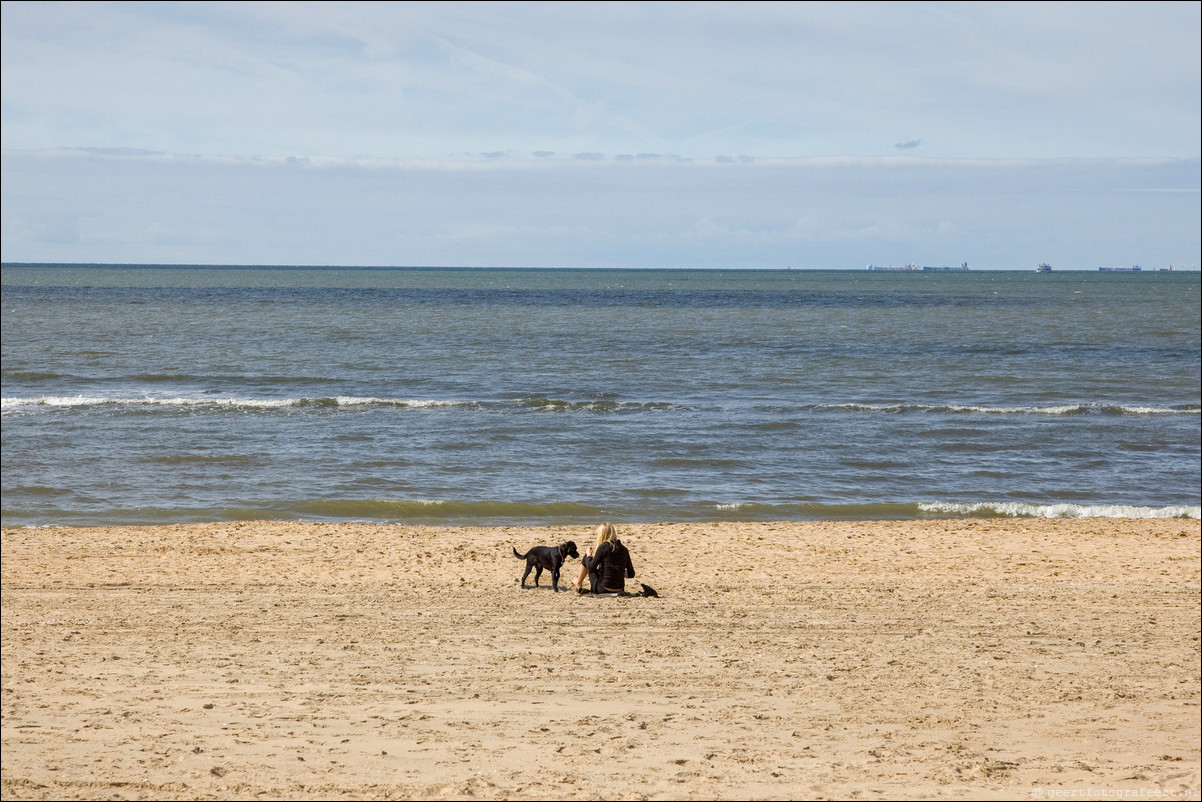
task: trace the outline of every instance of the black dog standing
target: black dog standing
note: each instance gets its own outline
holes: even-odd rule
[[[558,592],[558,584],[562,565],[568,557],[579,558],[575,542],[568,541],[556,546],[537,546],[532,548],[525,554],[519,554],[514,547],[513,552],[515,557],[526,560],[526,568],[521,580],[522,589],[526,588],[525,582],[531,571],[535,571],[534,587],[539,587],[539,579],[544,569],[549,570],[552,577],[553,589]]]

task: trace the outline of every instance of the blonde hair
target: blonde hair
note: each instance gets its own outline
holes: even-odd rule
[[[610,523],[607,522],[600,525],[596,531],[597,537],[594,550],[598,548],[604,543],[608,541],[612,541],[617,539],[616,528]]]

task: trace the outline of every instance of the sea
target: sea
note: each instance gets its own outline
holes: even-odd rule
[[[1196,272],[1088,272],[441,268],[7,265],[2,266],[2,524],[7,527],[138,525],[244,520],[357,521],[404,525],[594,525],[598,523],[922,519],[989,517],[1200,517],[1200,274]]]

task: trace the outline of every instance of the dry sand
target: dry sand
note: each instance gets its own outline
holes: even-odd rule
[[[2,798],[291,798],[793,799],[828,798],[1197,799],[1200,777],[1200,530],[1198,520],[1112,520],[619,524],[640,576],[662,594],[659,599],[586,597],[517,587],[522,567],[509,548],[591,539],[591,528],[448,528],[300,523],[233,523],[135,528],[3,530]]]

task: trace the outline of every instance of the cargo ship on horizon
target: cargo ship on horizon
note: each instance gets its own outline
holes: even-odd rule
[[[961,272],[969,270],[968,263],[965,262],[958,266],[920,266],[912,264],[907,264],[903,266],[878,266],[870,264],[866,266],[868,271],[884,271],[905,272],[916,271],[939,272]]]

